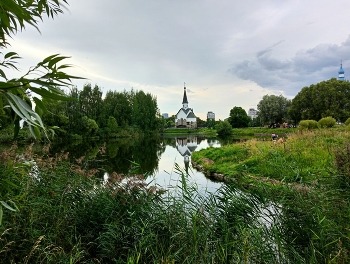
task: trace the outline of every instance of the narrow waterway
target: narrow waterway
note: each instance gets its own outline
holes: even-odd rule
[[[93,142],[88,141],[80,142],[74,142],[70,144],[55,144],[51,146],[50,155],[54,156],[60,153],[69,153],[70,161],[75,163],[79,160],[82,163],[78,164],[85,169],[97,169],[96,177],[107,181],[112,173],[116,173],[125,177],[130,174],[143,174],[147,175],[146,182],[151,185],[157,185],[159,188],[170,191],[180,184],[181,174],[186,175],[186,180],[188,184],[196,185],[200,193],[209,192],[214,192],[221,187],[223,183],[213,181],[205,177],[203,173],[192,167],[191,162],[191,156],[193,152],[210,147],[220,147],[222,143],[216,138],[209,138],[201,136],[186,135],[168,136],[161,138],[146,138],[136,139],[120,138],[103,142]]]
[[[164,151],[159,160],[158,169],[152,176],[148,178],[148,181],[152,181],[153,184],[156,184],[169,191],[181,184],[181,174],[186,175],[186,179],[188,184],[196,185],[199,192],[203,193],[206,192],[214,192],[221,187],[223,183],[213,181],[209,179],[201,172],[192,167],[191,162],[191,154],[196,151],[210,147],[220,147],[221,145],[218,139],[209,139],[205,138],[199,139],[195,136],[179,136],[172,139],[175,141],[175,146],[166,145]]]

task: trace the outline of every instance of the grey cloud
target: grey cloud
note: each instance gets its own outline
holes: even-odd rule
[[[243,60],[233,65],[229,70],[230,73],[245,80],[250,80],[256,83],[263,88],[267,88],[278,91],[282,90],[286,91],[286,95],[294,96],[304,87],[333,77],[337,77],[337,72],[339,68],[340,60],[343,59],[343,66],[346,75],[346,66],[350,64],[348,57],[350,53],[350,36],[347,40],[339,45],[331,44],[321,44],[309,49],[299,51],[291,58],[287,60],[280,60],[273,57],[273,49],[277,44],[257,52],[255,57],[249,60]]]

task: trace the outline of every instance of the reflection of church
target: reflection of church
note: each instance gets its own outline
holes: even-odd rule
[[[188,173],[189,162],[191,154],[194,152],[197,147],[197,137],[193,136],[188,136],[190,137],[182,137],[176,138],[176,148],[180,154],[184,157],[185,168],[187,173]]]

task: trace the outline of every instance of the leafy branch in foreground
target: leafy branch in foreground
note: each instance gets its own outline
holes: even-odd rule
[[[71,79],[84,79],[79,77],[66,74],[63,70],[72,66],[68,64],[59,64],[65,59],[69,58],[58,54],[52,55],[46,58],[35,66],[30,68],[28,72],[23,76],[19,78],[8,79],[5,70],[18,70],[17,65],[17,61],[21,57],[15,52],[9,52],[5,54],[0,52],[4,59],[0,63],[0,119],[9,119],[14,123],[15,131],[14,136],[18,136],[20,119],[26,121],[32,134],[36,138],[40,138],[40,129],[46,134],[46,130],[40,116],[47,111],[41,100],[43,98],[48,98],[56,100],[70,100],[60,88],[72,86]],[[45,14],[49,17],[53,18],[60,13],[63,13],[62,7],[67,4],[67,0],[2,0],[0,3],[0,48],[5,49],[9,44],[6,39],[13,37],[18,31],[25,29],[27,24],[33,26],[39,31],[38,24],[42,19]],[[32,109],[32,102],[35,102],[35,110]],[[32,94],[38,95],[31,98]]]
[[[1,0],[0,5],[0,18],[1,22],[0,29],[0,47],[4,47],[8,45],[7,38],[10,37],[10,38],[19,31],[22,31],[26,26],[28,24],[34,27],[39,31],[37,24],[41,21],[44,14],[52,18],[60,13],[63,13],[62,8],[64,4],[68,4],[66,0]]]
[[[4,72],[1,73],[1,77],[7,81],[0,81],[0,95],[15,113],[13,120],[15,127],[15,138],[18,134],[19,128],[19,122],[21,119],[27,122],[30,130],[34,137],[40,138],[40,128],[46,135],[46,130],[40,116],[47,111],[44,105],[41,101],[41,98],[48,98],[56,100],[73,100],[65,95],[65,93],[59,88],[70,86],[72,79],[82,79],[82,78],[66,74],[66,73],[61,70],[72,66],[68,64],[57,65],[58,63],[70,57],[60,56],[56,54],[48,57],[34,67],[33,67],[23,76],[17,79],[16,78],[8,80]],[[4,56],[4,58],[15,59],[19,57],[16,53],[9,53]],[[13,62],[4,61],[6,62],[0,63],[0,67],[4,65],[4,67],[12,67]],[[35,110],[32,109],[32,101],[35,101]]]

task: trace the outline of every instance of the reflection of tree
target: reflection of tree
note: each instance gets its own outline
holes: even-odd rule
[[[202,141],[206,139],[207,138],[201,137],[197,137],[197,144],[200,145]]]
[[[157,137],[150,137],[146,136],[139,139],[120,138],[106,142],[106,148],[105,153],[101,153],[99,150],[103,148],[104,142],[88,141],[81,141],[77,144],[54,144],[51,148],[51,155],[62,152],[69,152],[72,163],[73,162],[85,155],[84,164],[80,164],[86,169],[99,168],[99,177],[103,179],[103,173],[106,172],[109,174],[115,172],[128,175],[134,167],[133,161],[139,165],[139,169],[138,173],[147,173],[154,174],[158,169],[159,159],[164,152],[167,145],[175,146],[174,138],[168,139],[161,139]]]
[[[164,144],[161,144],[159,138],[148,137],[144,137],[138,140],[134,139],[119,139],[112,142],[107,142],[107,158],[108,160],[103,168],[110,174],[113,172],[122,173],[126,174],[130,173],[134,166],[131,162],[139,163],[139,169],[138,173],[149,173],[153,174],[157,170],[158,166],[159,159],[161,155],[165,150]]]
[[[50,150],[51,155],[55,155],[55,153],[62,153],[69,152],[69,156],[71,161],[75,161],[74,160],[84,156],[86,160],[87,159],[92,159],[96,157],[99,151],[100,143],[96,141],[89,141],[88,144],[84,141],[74,141],[71,143],[64,144],[61,142],[55,142],[51,145]]]
[[[164,151],[165,149],[160,143],[158,138],[144,137],[142,140],[137,142],[134,147],[133,152],[133,161],[134,161],[140,165],[140,173],[149,173],[153,174],[158,168],[159,159],[161,155]]]
[[[117,156],[119,148],[119,146],[118,142],[112,141],[107,143],[107,156],[108,154],[109,158],[113,158]]]
[[[107,154],[111,151],[115,150],[117,147],[117,155],[113,156],[114,157],[108,156],[107,155],[108,165],[109,166],[104,167],[106,171],[110,174],[110,173],[115,172],[127,174],[130,170],[131,166],[130,161],[134,160],[133,159],[132,149],[131,144],[132,146],[133,142],[131,139],[124,139],[115,141],[111,144],[107,144]]]
[[[221,146],[227,145],[239,142],[245,139],[239,138],[230,137],[226,137],[224,138],[217,138],[217,139],[220,143]]]
[[[176,142],[174,141],[174,137],[169,137],[171,138],[163,138],[163,144],[168,146],[172,146],[172,147],[176,148]]]

